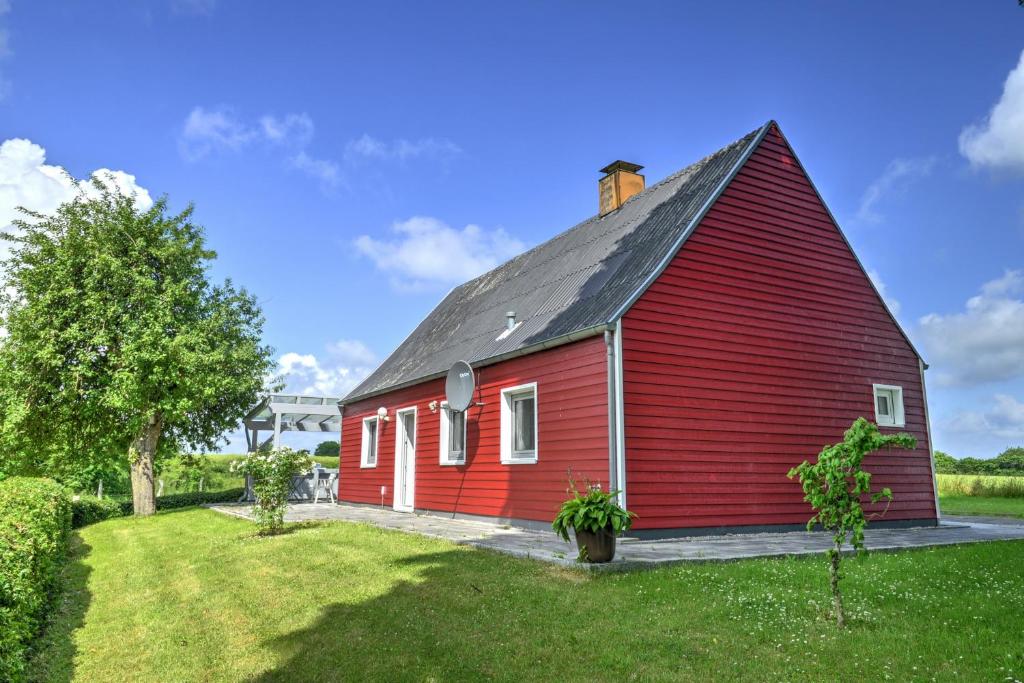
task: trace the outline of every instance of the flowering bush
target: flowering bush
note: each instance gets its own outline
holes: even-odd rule
[[[261,535],[277,534],[283,527],[283,519],[292,477],[309,472],[313,462],[307,453],[295,451],[289,448],[283,448],[271,451],[246,454],[244,459],[231,462],[230,471],[249,476],[252,480],[252,489],[255,496],[254,514]]]

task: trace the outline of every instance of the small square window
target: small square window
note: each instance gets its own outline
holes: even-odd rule
[[[379,434],[378,435],[379,423],[379,419],[375,416],[363,419],[362,425],[361,460],[360,467],[376,467],[377,463]]]
[[[506,464],[519,463],[534,463],[538,461],[537,406],[537,396],[536,383],[501,390],[501,461]]]
[[[466,413],[449,410],[446,404],[442,404],[442,408],[440,412],[440,461],[442,465],[453,465],[464,464],[466,459]]]
[[[875,411],[875,421],[878,426],[889,427],[905,427],[902,387],[894,385],[885,385],[873,384]]]

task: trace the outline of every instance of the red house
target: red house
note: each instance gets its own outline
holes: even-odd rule
[[[618,161],[602,170],[599,214],[452,291],[374,373],[343,399],[339,493],[341,501],[546,527],[566,495],[567,471],[621,491],[625,504],[638,515],[633,532],[640,537],[801,527],[810,514],[798,484],[786,477],[789,469],[838,439],[857,416],[918,437],[917,450],[876,453],[865,460],[878,485],[892,488],[895,498],[881,524],[935,524],[938,516],[923,372],[925,364],[887,308],[775,122],[770,123],[647,189],[636,165]],[[462,414],[447,410],[443,378],[458,360],[469,361],[477,375],[477,402]]]

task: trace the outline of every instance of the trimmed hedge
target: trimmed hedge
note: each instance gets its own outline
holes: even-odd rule
[[[230,502],[236,502],[242,497],[245,491],[244,487],[238,487],[219,491],[190,492],[166,495],[156,499],[156,506],[158,510],[173,509],[206,504]],[[132,514],[132,501],[127,501],[122,505],[126,515]]]
[[[107,498],[99,499],[93,496],[83,495],[72,502],[73,517],[72,522],[73,528],[77,528],[112,518],[130,516],[134,513],[132,500],[120,501]],[[166,510],[208,504],[238,501],[244,493],[244,488],[239,487],[220,491],[206,492],[189,492],[162,496],[156,499],[157,510]]]
[[[69,496],[59,484],[50,479],[16,477],[0,481],[0,681],[20,681],[26,678],[26,660],[30,642],[38,633],[45,619],[48,607],[58,586],[61,570],[66,559],[68,539],[71,527],[71,504]]]
[[[72,527],[76,529],[91,524],[113,518],[125,516],[121,502],[109,498],[99,499],[94,496],[84,495],[72,500]]]

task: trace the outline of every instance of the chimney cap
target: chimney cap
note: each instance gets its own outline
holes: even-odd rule
[[[634,173],[644,168],[642,165],[637,164],[621,160],[616,160],[598,171],[605,174],[610,174],[617,171],[624,171]]]

